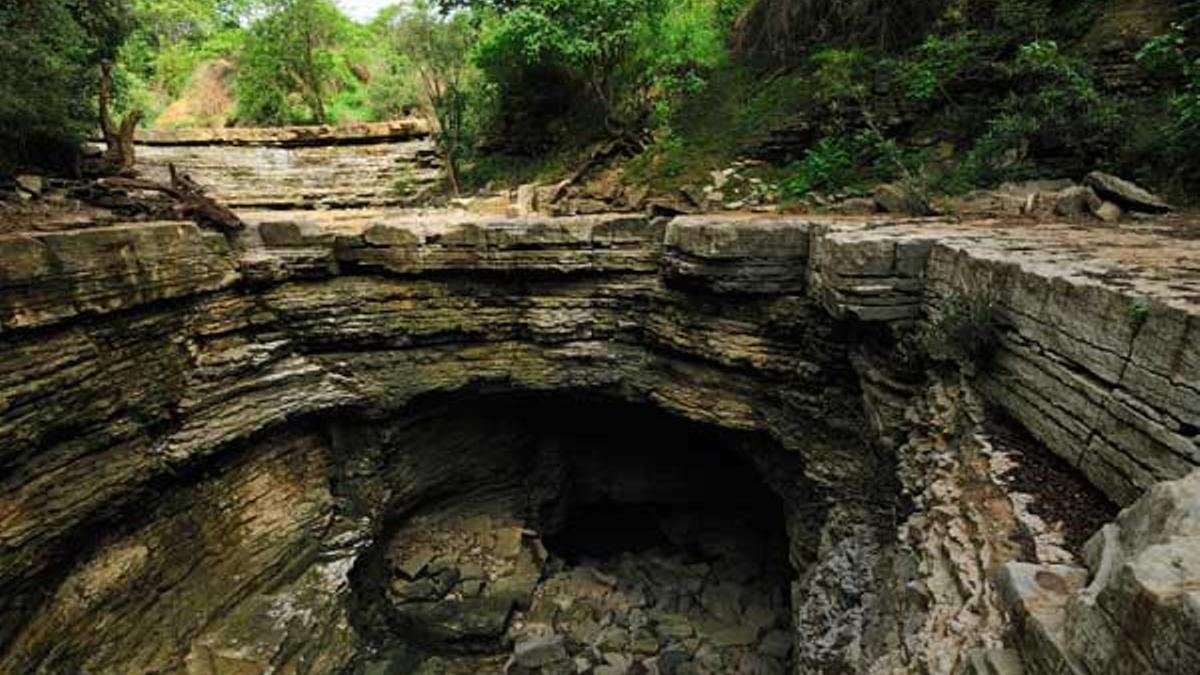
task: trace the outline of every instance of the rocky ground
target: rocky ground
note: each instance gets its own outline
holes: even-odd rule
[[[420,666],[419,673],[471,673],[503,661],[507,673],[591,673],[609,675],[628,673],[701,674],[740,673],[766,675],[789,672],[792,646],[789,629],[788,570],[785,559],[767,560],[755,529],[730,514],[658,513],[654,542],[642,541],[643,548],[568,558],[547,551],[540,537],[516,524],[495,523],[487,516],[474,516],[432,528],[425,521],[413,522],[395,539],[392,599],[413,622],[440,636],[499,635],[514,647],[507,658],[444,655],[431,657]],[[519,600],[515,613],[506,612],[513,599]]]

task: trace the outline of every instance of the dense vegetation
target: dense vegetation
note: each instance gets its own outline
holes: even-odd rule
[[[950,193],[1012,179],[1109,169],[1186,196],[1200,181],[1200,2],[1154,0],[448,0],[398,3],[364,26],[347,19],[332,0],[17,0],[0,6],[0,59],[9,67],[0,69],[0,137],[10,164],[28,159],[30,146],[69,146],[93,127],[97,64],[115,59],[118,101],[158,126],[300,124],[384,120],[422,110],[435,123],[454,189],[495,179],[517,180],[560,173],[601,143],[621,140],[630,179],[664,189],[695,181],[743,155],[763,156],[775,165],[764,169],[789,200],[817,192],[854,192],[880,181],[902,179],[925,193]]]
[[[85,2],[17,0],[0,5],[0,165],[35,162],[65,169],[70,163],[71,148],[96,125],[93,98],[98,91],[100,63],[116,57],[116,48],[127,35],[132,18],[124,0],[96,0]]]

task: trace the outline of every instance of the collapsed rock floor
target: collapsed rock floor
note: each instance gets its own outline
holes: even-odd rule
[[[789,567],[777,541],[765,540],[755,514],[721,514],[669,509],[657,511],[593,508],[568,523],[568,529],[544,543],[541,537],[512,521],[477,515],[443,521],[455,525],[439,532],[420,522],[424,535],[390,551],[398,574],[391,584],[391,596],[423,634],[436,638],[503,631],[498,650],[468,654],[443,653],[426,658],[415,671],[424,675],[504,672],[525,675],[592,673],[596,675],[648,674],[681,675],[730,673],[768,675],[788,673],[793,638],[790,630]],[[515,612],[504,611],[510,600],[518,603]]]

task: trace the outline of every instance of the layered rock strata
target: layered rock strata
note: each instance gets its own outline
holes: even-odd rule
[[[419,199],[426,191],[442,184],[441,162],[425,125],[417,119],[393,122],[332,127],[293,127],[250,129],[194,129],[142,133],[136,141],[140,173],[147,178],[169,183],[168,164],[176,168],[211,190],[212,197],[238,210],[253,210],[361,208],[400,205]]]
[[[1122,248],[1084,256],[1064,245],[1031,251],[1031,235],[979,225],[687,219],[665,222],[631,216],[516,221],[447,216],[322,226],[289,217],[264,222],[233,244],[184,223],[157,223],[0,238],[0,542],[0,670],[22,672],[342,672],[382,658],[363,600],[370,568],[396,522],[432,498],[471,495],[464,485],[494,485],[508,457],[498,431],[427,412],[438,398],[527,392],[598,395],[647,406],[743,439],[747,453],[768,442],[792,463],[769,463],[760,473],[784,502],[794,584],[790,601],[797,672],[866,672],[887,662],[901,670],[949,645],[994,646],[1000,635],[982,572],[1017,556],[1003,531],[984,540],[958,526],[984,517],[937,486],[929,453],[946,435],[913,436],[904,412],[936,409],[914,403],[921,388],[898,380],[888,352],[870,346],[959,294],[985,292],[994,299],[1000,339],[993,367],[979,374],[980,389],[1120,503],[1129,503],[1157,481],[1182,477],[1196,466],[1200,328],[1194,279],[1182,273],[1168,280],[1119,268]],[[932,535],[987,554],[966,562],[915,541],[911,565],[897,552],[899,491],[916,494],[919,513],[942,513],[931,528],[912,526],[909,537]],[[957,630],[953,613],[901,602],[908,581],[939,576],[962,580],[959,603],[984,618],[971,630]],[[894,447],[911,448],[910,476],[896,475]],[[960,665],[925,661],[931,672],[954,672]],[[1110,237],[1162,237],[1151,231]]]

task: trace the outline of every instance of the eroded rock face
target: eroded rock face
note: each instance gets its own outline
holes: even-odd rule
[[[516,463],[531,427],[505,424],[509,418],[431,413],[447,397],[473,401],[483,394],[589,395],[639,405],[730,435],[730,449],[756,461],[760,479],[781,501],[792,575],[788,622],[765,621],[736,663],[749,672],[771,672],[773,654],[786,654],[796,672],[956,672],[936,655],[957,648],[995,647],[1003,631],[984,577],[994,565],[1016,558],[1006,509],[980,509],[1003,491],[957,487],[993,480],[979,461],[943,461],[972,438],[972,423],[914,424],[913,416],[951,416],[961,395],[922,400],[924,385],[898,376],[899,365],[875,335],[920,317],[951,290],[986,283],[1000,294],[1006,322],[996,370],[982,377],[982,390],[1116,499],[1126,504],[1159,479],[1177,478],[1196,466],[1191,395],[1200,380],[1189,356],[1197,328],[1193,308],[1176,298],[1163,298],[1136,331],[1112,320],[1129,294],[1034,258],[1029,265],[1003,230],[984,233],[885,223],[868,226],[802,220],[682,220],[672,223],[629,216],[493,222],[455,217],[327,227],[294,219],[257,227],[233,246],[190,225],[158,223],[0,240],[0,672],[349,672],[428,656],[436,631],[417,639],[393,629],[413,620],[449,633],[463,630],[462,617],[445,616],[447,595],[480,600],[468,629],[492,640],[502,623],[494,606],[517,608],[536,585],[561,583],[539,548],[562,519],[555,462]],[[520,659],[589,658],[557,630],[552,635],[510,633],[514,609],[505,609],[502,642],[539,639]],[[646,633],[625,625],[628,654],[658,639],[661,660],[670,637],[654,626],[682,634],[695,621],[657,618]],[[411,549],[423,540],[405,527],[445,532],[453,566]],[[731,659],[710,639],[709,672],[729,672]],[[587,664],[624,673],[626,650]],[[473,582],[512,577],[511,594]],[[981,539],[971,525],[997,520]],[[947,607],[961,607],[967,624],[956,623]]]
[[[1018,626],[1017,639],[1032,675],[1044,673],[1100,673],[1116,675],[1148,673],[1180,674],[1194,672],[1200,653],[1194,638],[1200,621],[1200,599],[1196,590],[1200,575],[1200,471],[1178,481],[1160,483],[1095,536],[1085,548],[1086,568],[1009,564],[1000,575],[1006,603]]]

